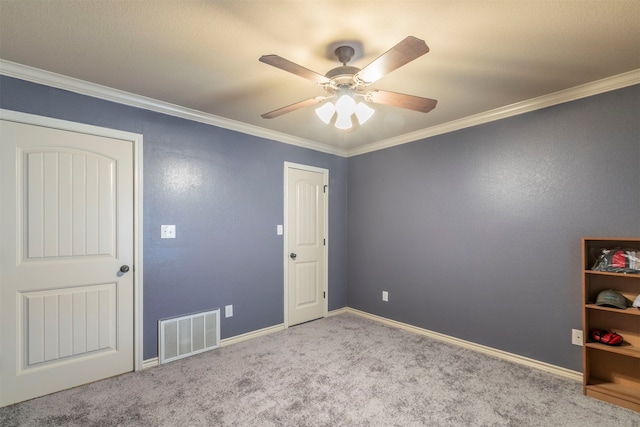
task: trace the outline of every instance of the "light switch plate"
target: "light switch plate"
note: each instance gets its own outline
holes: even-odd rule
[[[225,316],[226,318],[234,316],[233,315],[233,305],[226,305],[225,308]]]
[[[283,226],[282,224],[278,224],[277,227],[277,235],[283,235]]]
[[[176,238],[176,226],[174,225],[161,225],[161,237],[162,239],[171,238]]]

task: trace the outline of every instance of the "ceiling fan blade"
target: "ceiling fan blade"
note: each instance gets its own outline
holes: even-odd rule
[[[424,41],[413,36],[409,36],[380,56],[356,74],[355,78],[362,81],[366,84],[372,83],[378,80],[385,75],[415,59],[429,52],[429,48]]]
[[[311,98],[277,109],[272,111],[261,115],[262,118],[269,119],[277,117],[282,115],[296,110],[302,108],[319,103],[326,99],[331,97],[320,96],[315,97]]]
[[[277,55],[264,55],[259,58],[260,61],[267,64],[291,73],[320,84],[328,83],[332,80],[324,76],[288,60]]]
[[[373,90],[367,92],[365,96],[365,100],[375,103],[393,106],[426,113],[434,109],[437,103],[437,100],[399,93],[379,90]]]

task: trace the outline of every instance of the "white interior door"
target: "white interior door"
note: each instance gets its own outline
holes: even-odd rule
[[[328,180],[328,171],[288,164],[284,166],[286,171],[286,207],[287,213],[285,222],[286,230],[286,272],[285,289],[286,325],[290,326],[326,316],[327,311],[326,296],[327,265],[326,256],[326,184]]]
[[[6,405],[133,370],[134,366],[134,296],[133,277],[134,245],[133,142],[2,120],[0,124],[0,347],[0,406]]]

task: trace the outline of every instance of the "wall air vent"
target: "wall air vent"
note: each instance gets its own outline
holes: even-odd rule
[[[158,354],[160,364],[166,363],[206,351],[214,349],[219,347],[220,335],[220,309],[172,318],[160,320],[158,324],[159,337],[158,341],[159,345]]]

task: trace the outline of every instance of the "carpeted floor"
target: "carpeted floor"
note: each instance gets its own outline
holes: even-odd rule
[[[301,325],[140,372],[127,374],[0,409],[0,426],[400,426],[640,426],[640,414],[583,396],[580,383],[448,344],[349,314],[344,314]]]

